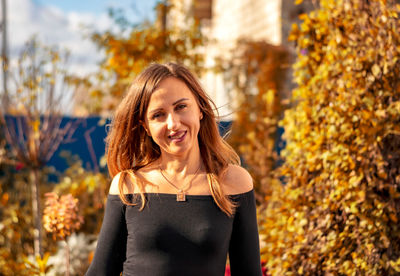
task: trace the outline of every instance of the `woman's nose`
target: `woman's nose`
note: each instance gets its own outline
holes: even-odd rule
[[[177,116],[173,114],[169,114],[167,118],[167,123],[168,129],[172,130],[176,130],[178,128],[179,124],[179,120]]]

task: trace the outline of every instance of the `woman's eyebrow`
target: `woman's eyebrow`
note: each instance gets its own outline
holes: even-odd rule
[[[188,98],[182,98],[176,101],[172,104],[174,106],[184,101],[189,100]],[[157,108],[148,112],[150,113],[148,114],[152,114],[157,112],[163,109],[161,108]]]
[[[152,114],[157,112],[161,110],[162,110],[162,108],[159,108],[149,111],[149,114]]]
[[[172,105],[175,105],[183,101],[188,100],[190,99],[187,98],[182,98],[178,100],[173,103]]]

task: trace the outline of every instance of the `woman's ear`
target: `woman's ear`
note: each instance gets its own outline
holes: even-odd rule
[[[203,118],[203,112],[200,112],[200,120],[204,119]]]
[[[144,123],[146,122],[140,121],[141,126],[143,127],[147,134],[147,135],[151,137],[151,135],[148,129],[147,128],[146,124]]]

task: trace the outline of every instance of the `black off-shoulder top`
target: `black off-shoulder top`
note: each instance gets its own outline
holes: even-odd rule
[[[141,204],[140,197],[129,194],[128,198],[137,202],[137,206],[130,206],[123,204],[118,195],[108,195],[104,217],[94,257],[85,276],[110,276],[115,275],[132,276],[224,276],[225,268],[228,253],[231,269],[231,275],[254,276],[262,275],[260,261],[259,241],[256,216],[256,210],[254,190],[248,192],[231,196],[232,200],[238,204],[234,215],[229,217],[219,209],[211,195],[186,195],[186,202],[177,202],[175,194],[149,193],[145,194],[147,202],[144,209],[140,211]]]

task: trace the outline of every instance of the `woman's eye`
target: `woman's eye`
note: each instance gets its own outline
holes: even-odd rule
[[[179,110],[184,108],[188,105],[184,104],[180,104],[176,106],[176,109]]]
[[[152,117],[152,119],[156,119],[161,117],[163,114],[161,113],[155,113]]]

